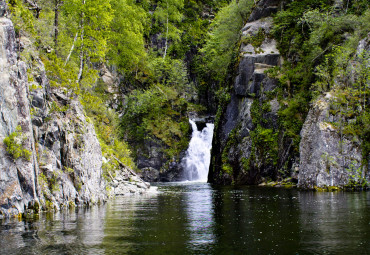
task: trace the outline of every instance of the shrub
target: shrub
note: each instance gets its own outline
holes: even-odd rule
[[[4,139],[4,143],[6,146],[6,150],[15,160],[21,157],[22,157],[27,160],[30,161],[31,156],[32,152],[24,148],[24,143],[26,139],[23,134],[22,132],[22,128],[20,126],[16,126],[16,131],[12,133],[7,137]]]

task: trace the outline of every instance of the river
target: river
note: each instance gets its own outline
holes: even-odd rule
[[[206,183],[182,182],[184,183],[158,183],[158,192],[140,196],[121,197],[102,205],[75,211],[42,214],[38,220],[27,221],[7,220],[0,224],[0,254],[370,254],[370,192],[345,192],[325,193],[290,189],[259,187],[214,187]]]

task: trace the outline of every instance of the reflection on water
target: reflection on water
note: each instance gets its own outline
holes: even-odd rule
[[[190,236],[187,249],[195,251],[204,251],[210,244],[214,243],[214,223],[213,214],[212,191],[209,187],[209,184],[199,183],[189,183],[191,190],[185,193],[186,209],[188,225],[187,230]]]
[[[71,213],[59,213],[43,215],[38,221],[28,221],[18,222],[14,220],[9,220],[0,225],[0,254],[104,254],[104,250],[102,250],[100,244],[102,243],[104,235],[104,222],[105,210],[101,207],[94,207],[89,210],[81,210]]]
[[[370,193],[333,193],[303,192],[295,190],[249,187],[213,187],[205,183],[171,183],[159,185],[160,194],[119,198],[102,206],[74,212],[42,215],[38,221],[20,222],[10,220],[0,223],[0,254],[370,254]]]
[[[356,250],[358,254],[370,254],[370,216],[369,212],[370,206],[369,193],[359,193],[355,194],[347,193],[301,193],[300,196],[300,225],[302,234],[301,245],[301,250],[309,251],[312,253],[330,253],[326,251],[335,251],[339,253],[348,254],[354,253],[352,251]]]

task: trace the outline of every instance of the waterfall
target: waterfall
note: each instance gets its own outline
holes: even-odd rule
[[[183,162],[184,166],[184,175],[186,180],[191,181],[195,181],[206,182],[207,180],[210,162],[214,124],[207,123],[205,128],[201,131],[198,131],[196,123],[192,120],[189,120],[193,130],[192,135],[186,155]]]

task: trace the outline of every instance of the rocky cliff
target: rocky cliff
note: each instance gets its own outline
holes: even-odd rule
[[[259,1],[250,16],[242,31],[239,62],[236,75],[230,95],[230,101],[224,109],[216,124],[215,135],[213,144],[211,164],[209,175],[209,181],[213,183],[226,184],[234,183],[239,184],[253,184],[261,182],[265,178],[276,178],[278,167],[284,164],[289,158],[282,155],[287,154],[289,150],[280,150],[277,145],[277,112],[279,108],[279,104],[272,92],[277,87],[277,81],[267,75],[266,71],[280,65],[281,59],[275,40],[270,33],[272,22],[271,14],[277,11],[280,1]],[[265,137],[257,137],[255,132],[257,129],[265,133]]]
[[[288,61],[296,63],[300,61],[295,52],[281,56],[279,52],[280,47],[272,35],[273,20],[270,16],[280,10],[284,1],[263,0],[258,2],[241,32],[239,57],[227,104],[222,107],[216,122],[208,182],[219,184],[271,184],[276,186],[277,182],[293,184],[297,183],[299,187],[306,189],[326,189],[332,186],[341,188],[352,187],[366,188],[369,182],[369,154],[364,150],[368,131],[363,131],[361,137],[356,129],[366,122],[366,112],[362,121],[359,117],[368,105],[364,90],[368,89],[368,79],[369,41],[369,36],[359,42],[356,55],[347,60],[348,66],[333,78],[333,84],[331,89],[316,91],[320,95],[309,104],[307,100],[308,114],[300,111],[303,126],[300,133],[300,139],[294,139],[288,135],[282,124],[283,120],[281,116],[282,110],[291,104],[289,94],[292,90],[289,81],[278,79],[282,76],[272,74],[277,70],[281,70],[282,64]],[[315,85],[310,84],[306,94],[312,93]],[[335,10],[341,11],[344,7],[335,5]],[[362,97],[361,104],[354,102]],[[351,98],[350,93],[359,93]],[[321,54],[309,62],[314,62]],[[291,121],[291,125],[301,126]],[[363,84],[358,86],[361,78]],[[319,72],[313,68],[311,72]],[[353,88],[348,89],[350,83]]]
[[[0,60],[1,70],[0,95],[1,99],[0,148],[0,202],[2,214],[17,214],[24,211],[25,208],[30,207],[37,201],[40,194],[37,177],[39,169],[35,163],[36,157],[36,149],[33,137],[33,131],[31,121],[30,108],[28,98],[28,90],[27,75],[25,63],[17,61],[17,55],[15,49],[15,39],[13,26],[11,21],[4,17],[0,17],[0,37],[1,51]],[[29,154],[29,161],[23,157],[16,159],[5,150],[4,138],[15,132],[18,125],[21,130],[21,134],[13,142],[21,145]]]
[[[0,17],[0,98],[1,102],[0,135],[0,217],[6,217],[31,212],[37,212],[41,209],[57,209],[79,205],[96,203],[105,201],[109,195],[123,195],[129,193],[143,192],[150,186],[145,183],[131,170],[123,165],[115,177],[111,177],[109,186],[102,172],[102,154],[100,145],[94,130],[94,126],[85,114],[77,96],[64,89],[51,87],[45,74],[44,65],[37,56],[31,56],[31,60],[27,63],[19,61],[13,24],[7,17]]]
[[[340,95],[334,90],[327,93],[316,100],[313,104],[309,112],[301,131],[300,156],[299,187],[308,189],[317,188],[340,187],[340,188],[351,187],[364,188],[370,181],[370,175],[369,166],[363,164],[364,158],[369,163],[370,155],[365,154],[361,146],[361,141],[358,137],[346,133],[345,130],[347,123],[355,123],[357,118],[352,116],[344,117],[344,108],[337,111],[332,110],[338,107],[338,100]],[[357,68],[360,57],[364,52],[367,59],[369,57],[370,47],[370,33],[368,37],[360,41],[357,50],[357,54],[351,62],[352,67]],[[349,75],[351,80],[357,80],[356,74],[352,73]],[[346,107],[348,110],[348,102]]]

